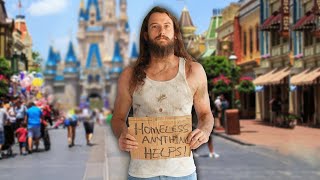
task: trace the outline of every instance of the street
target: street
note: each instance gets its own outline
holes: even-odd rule
[[[66,129],[54,129],[49,131],[52,142],[52,148],[49,152],[42,151],[25,156],[15,155],[15,157],[0,159],[0,180],[6,180],[25,179],[23,180],[40,179],[76,180],[87,179],[100,179],[115,180],[126,179],[126,174],[128,163],[128,155],[118,151],[117,144],[109,126],[95,126],[95,135],[93,140],[94,146],[90,147],[85,145],[84,132],[82,125],[77,128],[76,146],[72,148],[67,148]],[[199,180],[210,180],[257,179],[261,180],[266,179],[277,179],[281,180],[292,179],[306,179],[315,180],[320,179],[319,167],[313,166],[292,157],[283,155],[269,149],[259,146],[248,146],[240,145],[231,141],[214,136],[215,151],[221,156],[217,159],[207,158],[208,150],[207,145],[201,146],[198,152],[201,156],[196,159],[197,171]],[[18,146],[15,144],[14,153],[18,153]]]

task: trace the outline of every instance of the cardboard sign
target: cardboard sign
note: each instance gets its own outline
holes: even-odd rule
[[[136,159],[153,160],[162,159],[184,157],[189,157],[191,152],[189,144],[187,142],[187,138],[189,134],[192,130],[192,125],[191,116],[174,116],[172,117],[129,117],[129,126],[128,130],[130,134],[136,138],[138,143],[138,149],[131,151],[131,158]]]

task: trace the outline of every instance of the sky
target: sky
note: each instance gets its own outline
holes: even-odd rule
[[[28,28],[33,40],[33,50],[39,52],[42,58],[46,60],[48,55],[49,47],[52,44],[56,50],[59,50],[63,58],[65,57],[69,41],[71,40],[77,48],[76,34],[78,29],[78,19],[80,0],[21,0],[22,8],[18,9],[18,4],[19,0],[5,0],[5,6],[9,17],[14,19],[16,15],[20,14],[25,15]],[[212,14],[212,9],[217,8],[224,8],[232,2],[236,2],[239,0],[127,0],[127,10],[131,36],[131,41],[138,39],[141,24],[143,19],[147,13],[153,6],[160,5],[168,9],[175,14],[176,17],[180,18],[181,12],[185,5],[190,13],[193,23],[197,28],[196,34],[204,33],[208,28]],[[120,0],[116,0],[116,3],[119,4]],[[85,0],[86,5],[87,0]]]

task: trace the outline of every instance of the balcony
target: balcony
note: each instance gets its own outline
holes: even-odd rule
[[[271,57],[278,56],[282,55],[281,54],[281,45],[278,45],[271,48]]]
[[[320,54],[320,44],[318,44],[320,43],[316,44],[316,54]]]
[[[304,50],[304,57],[311,56],[315,55],[314,54],[314,50],[315,50],[314,46],[307,46],[309,47],[305,47]]]

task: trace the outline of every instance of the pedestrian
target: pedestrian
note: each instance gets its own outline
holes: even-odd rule
[[[24,155],[28,154],[26,152],[26,148],[27,136],[28,132],[26,127],[27,127],[26,123],[22,122],[21,124],[20,122],[20,126],[15,132],[16,135],[19,143],[20,151],[20,155]]]
[[[15,107],[16,117],[16,123],[17,127],[20,127],[20,124],[24,121],[26,114],[27,109],[26,107],[21,100],[18,100],[16,103],[16,109]]]
[[[70,110],[69,111],[66,118],[64,123],[67,128],[68,146],[70,149],[73,145],[74,147],[74,143],[76,134],[76,128],[78,124],[78,119],[77,115],[81,112],[80,111],[79,109],[74,110],[74,109]]]
[[[90,146],[92,145],[91,140],[93,136],[94,128],[95,118],[96,114],[95,116],[95,111],[90,112],[90,110],[89,109],[85,107],[82,111],[82,115],[84,120],[83,119],[83,123],[85,131],[86,141],[88,146]]]
[[[2,146],[4,145],[5,141],[4,130],[4,126],[7,121],[7,113],[3,105],[3,103],[4,102],[0,101],[0,159],[2,159]]]
[[[269,101],[269,105],[270,103],[272,113],[271,114],[271,125],[274,126],[279,124],[281,120],[280,121],[281,107],[282,103],[279,96],[277,96],[279,95],[275,96]]]
[[[222,115],[221,98],[222,95],[219,95],[214,102],[214,110],[215,114],[214,112],[215,118],[215,126],[216,130],[224,130],[221,126],[222,123],[221,122]]]
[[[225,125],[225,112],[229,107],[229,103],[227,99],[225,99],[224,95],[222,95],[220,96],[221,104],[221,115],[220,117],[221,121],[220,121],[222,126],[225,128],[226,128]]]
[[[36,151],[38,151],[39,141],[39,140],[41,136],[41,124],[42,112],[40,108],[36,106],[34,102],[29,102],[27,108],[28,106],[27,114],[26,112],[27,116],[25,118],[25,122],[27,123],[28,133],[28,150],[30,154],[33,152],[33,145],[37,146],[36,147]],[[33,141],[34,139],[34,143]]]
[[[201,145],[208,141],[214,121],[210,108],[210,103],[207,88],[207,80],[205,72],[202,66],[193,59],[185,50],[178,21],[172,14],[165,9],[160,7],[154,7],[147,15],[143,22],[140,33],[140,51],[138,59],[133,67],[127,67],[120,76],[118,82],[118,91],[114,107],[114,113],[111,122],[113,131],[118,140],[120,150],[129,152],[138,146],[136,139],[129,133],[126,123],[127,116],[132,105],[133,109],[133,116],[138,117],[180,116],[191,115],[191,111],[193,104],[199,117],[197,128],[190,133],[187,139],[191,149],[196,149]],[[192,153],[189,157],[163,159],[159,160],[143,160],[131,159],[129,167],[128,179],[160,179],[164,178],[169,179],[188,179],[192,180],[197,179]]]

